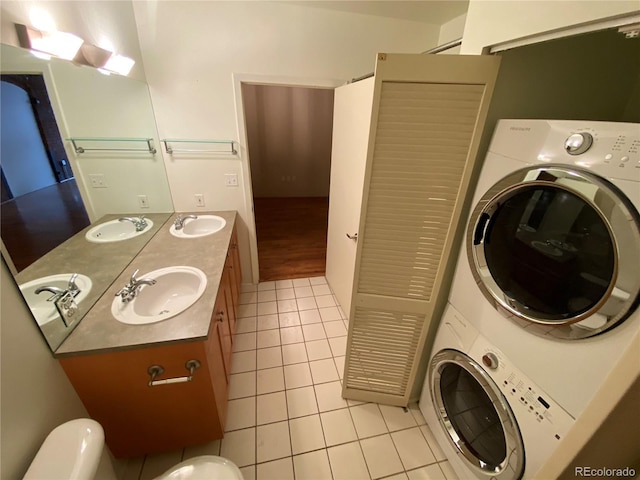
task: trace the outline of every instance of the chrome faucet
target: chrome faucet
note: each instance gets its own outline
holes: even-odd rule
[[[140,216],[142,217],[122,217],[117,220],[122,221],[128,221],[133,223],[135,227],[137,232],[143,231],[148,225],[144,217],[144,215]]]
[[[143,285],[147,285],[151,286],[156,284],[156,280],[143,278],[138,280],[135,276],[139,273],[139,269],[136,269],[132,275],[128,284],[117,292],[114,296],[120,296],[123,303],[131,302],[137,295],[140,289]]]
[[[187,215],[183,217],[182,215],[178,215],[174,222],[174,226],[176,230],[181,230],[184,226],[184,224],[185,220],[190,219],[195,219],[199,218],[195,215]]]
[[[74,298],[81,292],[75,281],[79,275],[75,272],[71,277],[69,281],[66,290],[61,288],[52,286],[46,286],[40,287],[34,291],[35,294],[39,294],[43,292],[48,292],[54,294],[46,301],[54,302],[58,300],[67,294],[72,294]]]

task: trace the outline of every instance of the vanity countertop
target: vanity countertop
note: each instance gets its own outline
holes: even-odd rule
[[[219,216],[226,220],[226,225],[222,230],[214,234],[202,237],[188,239],[175,237],[169,232],[169,228],[178,214],[173,214],[170,218],[107,290],[55,353],[56,357],[113,352],[113,351],[154,346],[176,342],[184,342],[202,340],[208,336],[212,315],[236,218],[236,211],[206,212],[180,212],[181,215],[194,214],[198,215],[211,214]],[[111,315],[111,305],[117,291],[127,284],[132,274],[136,269],[140,270],[138,278],[144,277],[145,273],[158,269],[173,266],[192,266],[201,269],[206,275],[208,280],[205,292],[197,302],[179,315],[160,322],[144,325],[130,325],[119,322]]]

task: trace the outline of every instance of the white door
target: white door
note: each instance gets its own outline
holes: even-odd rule
[[[355,266],[357,234],[360,217],[362,195],[373,100],[374,78],[369,79],[335,88],[334,105],[328,228],[326,262],[326,278],[343,310],[348,314],[350,310]]]

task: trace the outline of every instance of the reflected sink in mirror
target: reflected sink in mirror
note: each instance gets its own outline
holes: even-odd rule
[[[191,306],[202,296],[207,284],[207,277],[200,269],[188,266],[174,266],[156,270],[139,276],[137,281],[155,280],[155,284],[151,285],[144,284],[139,287],[136,296],[128,302],[124,302],[120,296],[116,296],[112,304],[111,312],[115,319],[125,324],[140,325],[159,322],[180,314]]]
[[[191,218],[194,216],[185,216],[182,222],[182,228],[177,228],[177,226],[180,222],[180,216],[170,228],[170,233],[175,236],[181,238],[194,238],[201,237],[213,234],[221,230],[225,227],[226,221],[221,217],[214,215],[199,215],[195,218]]]
[[[43,277],[21,284],[19,287],[37,322],[41,326],[55,319],[61,318],[53,302],[47,301],[53,294],[46,291],[36,295],[35,291],[39,288],[44,287],[55,287],[63,290],[67,288],[73,273],[66,273]],[[92,282],[90,278],[85,275],[78,274],[75,283],[80,291],[74,299],[75,303],[80,304],[87,297],[91,290],[92,286]]]
[[[146,225],[142,230],[138,231],[135,222],[139,221],[140,217],[124,217],[121,219],[116,219],[98,225],[92,228],[86,233],[85,238],[89,241],[95,243],[104,243],[121,241],[129,239],[143,234],[150,230],[153,226],[153,222],[149,219],[144,219]]]

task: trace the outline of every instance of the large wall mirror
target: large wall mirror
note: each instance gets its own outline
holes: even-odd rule
[[[107,76],[92,68],[56,59],[42,60],[23,49],[2,44],[0,48],[0,72],[2,76],[2,149],[0,159],[2,174],[2,254],[52,351],[56,350],[91,307],[165,222],[173,210],[173,206],[156,127],[148,86],[141,81],[119,76]],[[88,241],[84,236],[93,226],[127,216],[139,218],[142,214],[154,225],[141,234],[123,241],[98,243]],[[81,291],[76,296],[68,317],[63,318],[50,300],[55,294],[46,290],[36,296],[33,291],[42,285],[63,288],[77,272],[76,284]],[[69,138],[94,139],[75,142],[86,149],[82,154],[77,152]],[[156,153],[150,152],[146,145],[154,146]],[[47,119],[47,103],[52,118]],[[151,139],[140,142],[131,139]]]

